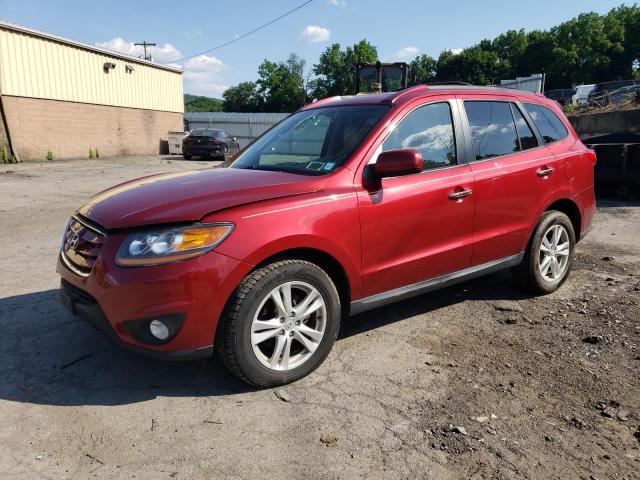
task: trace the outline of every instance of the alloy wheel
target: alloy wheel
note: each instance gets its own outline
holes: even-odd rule
[[[568,232],[564,226],[559,224],[552,224],[546,231],[543,236],[539,248],[539,270],[542,277],[546,282],[554,283],[560,280],[565,273],[568,267],[571,250],[571,246]]]
[[[262,365],[272,370],[285,371],[293,369],[301,365],[311,358],[318,347],[324,335],[327,322],[327,309],[324,298],[316,288],[305,282],[294,281],[284,283],[273,289],[261,302],[254,316],[251,327],[251,342],[254,353]]]

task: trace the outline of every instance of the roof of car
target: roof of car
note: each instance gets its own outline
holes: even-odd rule
[[[540,97],[545,98],[543,95],[525,91],[495,87],[467,85],[440,84],[438,85],[419,85],[395,91],[375,94],[363,94],[347,96],[338,96],[326,98],[308,105],[303,109],[309,109],[321,107],[345,105],[386,104],[396,104],[405,103],[419,97],[438,94],[479,94],[509,95],[519,97]]]

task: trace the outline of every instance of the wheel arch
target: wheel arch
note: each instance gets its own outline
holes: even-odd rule
[[[264,259],[257,264],[252,271],[281,260],[290,259],[304,260],[314,264],[323,269],[331,279],[336,287],[340,298],[343,318],[347,318],[349,313],[349,308],[352,296],[351,284],[346,270],[342,264],[333,256],[325,251],[315,248],[303,247],[292,248],[275,253]]]
[[[580,209],[574,201],[568,198],[563,198],[556,200],[547,207],[545,211],[555,210],[563,213],[568,216],[572,224],[576,238],[576,242],[580,240],[581,236],[582,217]]]

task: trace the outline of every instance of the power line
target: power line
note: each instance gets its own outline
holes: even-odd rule
[[[258,31],[263,29],[272,24],[284,18],[298,10],[313,2],[315,0],[308,0],[303,3],[274,19],[250,31],[231,40],[216,46],[208,50],[197,53],[190,56],[181,58],[170,62],[163,62],[166,63],[173,63],[180,62],[194,58],[198,56],[207,54],[224,47],[236,42]]]

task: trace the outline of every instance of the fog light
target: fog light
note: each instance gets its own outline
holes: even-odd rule
[[[166,340],[169,336],[169,330],[167,326],[163,322],[159,320],[152,320],[149,325],[150,333],[156,338],[160,340]]]

